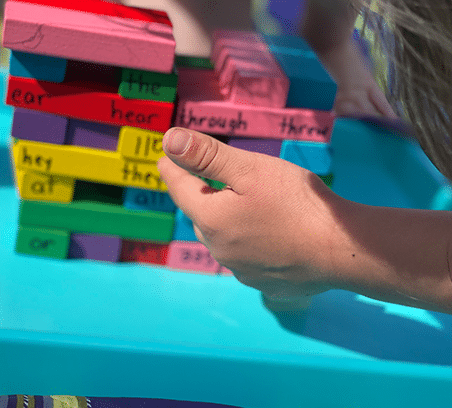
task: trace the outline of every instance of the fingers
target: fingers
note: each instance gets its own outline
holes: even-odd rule
[[[254,158],[253,153],[228,146],[211,137],[198,132],[177,128],[173,128],[166,133],[163,140],[163,148],[167,156],[160,159],[158,163],[158,168],[161,176],[165,182],[172,198],[178,207],[196,224],[198,220],[201,220],[206,211],[212,212],[212,207],[219,208],[223,205],[231,205],[231,200],[235,195],[244,193],[249,183],[247,175],[253,167]],[[222,191],[217,191],[209,187],[204,181],[193,175],[193,174],[222,182],[231,187]],[[212,197],[217,194],[221,194],[221,196]]]
[[[243,184],[243,176],[247,174],[252,165],[253,159],[253,153],[248,152],[231,147],[207,135],[194,131],[181,128],[172,128],[164,135],[163,142],[163,148],[167,156],[177,165],[191,173],[214,180],[222,182],[229,186],[235,191],[242,194]]]

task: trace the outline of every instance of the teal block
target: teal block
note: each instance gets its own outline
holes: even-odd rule
[[[63,82],[66,72],[67,60],[65,59],[42,55],[32,54],[15,51],[11,51],[10,64],[10,74],[13,76],[29,78],[57,83]]]
[[[325,143],[308,142],[291,140],[284,140],[282,143],[280,158],[307,169],[318,175],[326,175],[331,173],[332,161],[332,149],[330,145]]]
[[[301,38],[297,36],[271,35],[264,35],[264,40],[270,48],[278,52],[286,54],[291,54],[306,58],[317,58],[315,53],[312,48],[308,45],[306,41]]]
[[[337,85],[309,46],[301,38],[295,37],[287,37],[263,36],[270,50],[290,81],[288,97],[286,107],[293,107],[327,111],[332,110],[337,92]]]
[[[188,216],[187,216],[178,208],[175,215],[175,222],[173,240],[178,241],[199,241],[194,232],[193,226],[192,222]]]
[[[176,206],[168,193],[134,188],[126,188],[124,196],[124,207],[131,210],[159,211],[173,213],[176,211]]]

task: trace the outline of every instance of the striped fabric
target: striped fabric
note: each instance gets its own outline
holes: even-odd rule
[[[0,396],[0,408],[239,408],[232,406],[212,403],[194,402],[158,399],[128,398],[110,398],[88,397],[64,396],[60,395],[44,396],[11,395],[7,396]]]

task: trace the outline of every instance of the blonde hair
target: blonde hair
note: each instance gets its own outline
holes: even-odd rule
[[[409,120],[415,128],[416,136],[422,148],[441,173],[452,180],[452,126],[451,122],[452,116],[452,0],[351,0],[352,5],[362,14],[364,24],[361,32],[365,37],[366,29],[370,28],[373,33],[373,46],[378,48],[388,59],[390,68],[384,78],[378,78],[386,93],[388,100],[399,115]]]

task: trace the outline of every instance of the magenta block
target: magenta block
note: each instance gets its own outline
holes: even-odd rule
[[[14,113],[11,135],[15,138],[26,140],[43,142],[55,144],[64,144],[69,120],[67,118],[51,114],[39,112],[27,109],[19,108],[15,108]]]
[[[231,138],[228,143],[228,145],[248,151],[261,153],[276,157],[279,157],[281,149],[282,144],[282,140],[262,139],[235,138]]]
[[[120,127],[79,120],[70,118],[66,139],[66,144],[71,145],[80,146],[112,151],[116,151],[118,143]]]
[[[68,258],[73,259],[86,259],[103,261],[116,262],[119,260],[122,242],[121,238],[112,236],[92,235],[73,233],[71,236],[68,254]]]

